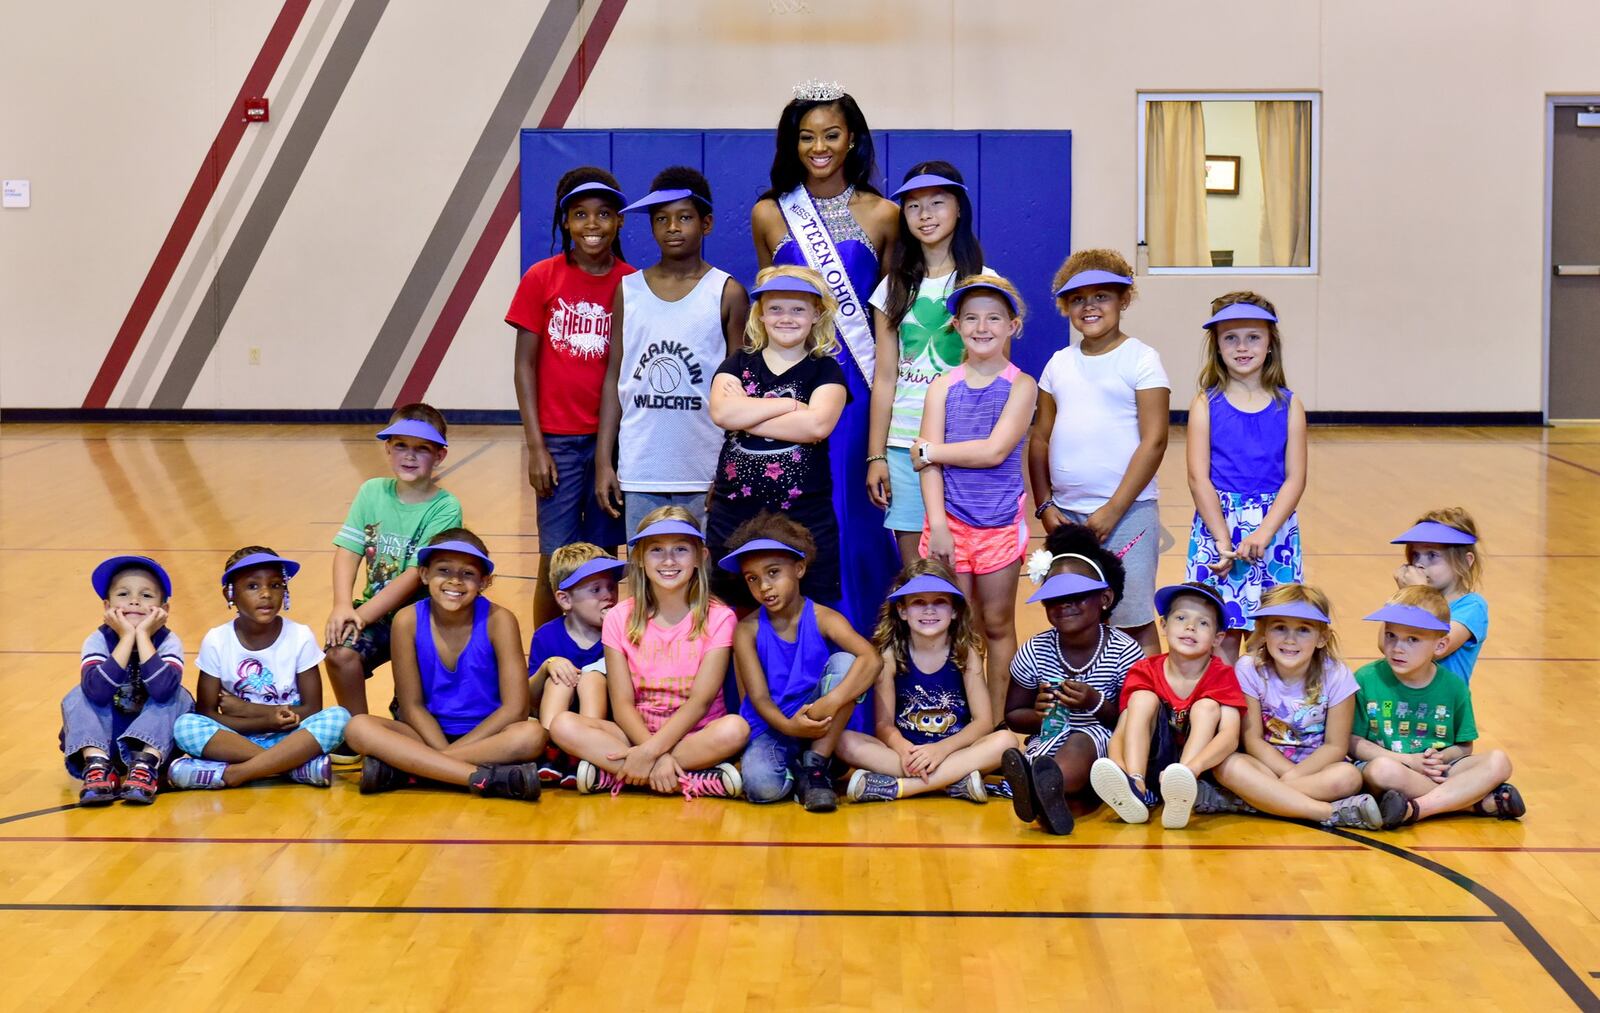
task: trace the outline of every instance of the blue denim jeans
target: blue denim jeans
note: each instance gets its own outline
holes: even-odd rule
[[[667,493],[629,491],[624,493],[624,522],[626,533],[629,537],[637,531],[644,516],[663,506],[676,505],[688,510],[701,530],[705,529],[707,496],[705,492]]]
[[[549,555],[562,546],[580,541],[589,542],[611,552],[623,541],[621,522],[603,511],[595,494],[595,467],[596,435],[545,434],[546,447],[556,467],[557,483],[551,497],[537,499],[536,517],[541,555]]]
[[[73,777],[81,778],[83,773],[81,751],[91,746],[104,752],[125,770],[131,757],[130,741],[142,743],[160,754],[164,764],[172,756],[174,741],[174,726],[179,717],[193,711],[194,699],[181,685],[167,702],[148,701],[122,733],[113,741],[115,712],[111,706],[99,706],[88,699],[80,687],[74,687],[61,702],[62,724],[60,741],[67,769]]]
[[[755,803],[775,802],[787,797],[793,789],[798,771],[800,757],[813,743],[809,740],[797,739],[774,732],[769,728],[751,740],[741,758],[740,764],[746,798]],[[804,703],[813,702],[834,689],[841,683],[856,657],[844,652],[837,652],[829,657],[821,678]],[[866,698],[864,693],[859,702]]]

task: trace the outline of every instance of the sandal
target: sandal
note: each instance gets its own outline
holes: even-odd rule
[[[1483,799],[1473,805],[1472,812],[1482,816],[1491,816],[1500,820],[1510,820],[1519,819],[1526,813],[1526,806],[1518,790],[1511,783],[1502,783]],[[1492,813],[1484,806],[1484,802],[1492,799],[1495,804],[1495,809]]]
[[[1398,790],[1389,790],[1384,792],[1379,802],[1379,808],[1382,821],[1382,829],[1388,830],[1412,824],[1421,818],[1420,808],[1414,800],[1408,798]]]
[[[1037,819],[1036,793],[1032,780],[1031,763],[1020,749],[1012,748],[1006,750],[1002,758],[1002,769],[1006,783],[1010,788],[1014,812],[1018,819],[1025,823],[1032,823]]]

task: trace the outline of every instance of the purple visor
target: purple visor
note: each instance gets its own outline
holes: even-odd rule
[[[293,578],[301,568],[299,563],[271,553],[252,553],[236,561],[224,570],[220,582],[223,586],[231,583],[234,575],[240,572],[258,567],[276,565],[282,568],[285,578]]]
[[[924,173],[912,177],[906,181],[890,195],[890,199],[897,199],[915,190],[931,188],[944,188],[956,190],[966,193],[968,188],[963,184],[942,175],[930,173]]]
[[[107,559],[96,566],[91,576],[91,585],[101,600],[107,600],[112,580],[120,571],[136,568],[148,571],[155,577],[163,592],[164,597],[170,598],[172,591],[172,584],[169,576],[162,566],[151,558],[138,555],[119,555]]]
[[[704,535],[700,528],[692,523],[670,518],[656,521],[635,533],[627,542],[630,547],[647,538],[674,535],[683,536],[704,542]]]
[[[1300,601],[1292,601],[1274,605],[1262,606],[1252,613],[1250,619],[1257,620],[1272,617],[1293,618],[1329,624],[1331,620],[1327,615],[1311,603]]]
[[[1476,543],[1477,539],[1474,535],[1440,522],[1432,521],[1422,521],[1391,541],[1391,544],[1403,544],[1426,543],[1442,545],[1471,545]]]
[[[1179,584],[1162,587],[1154,593],[1154,603],[1159,615],[1166,617],[1174,600],[1184,595],[1191,595],[1207,598],[1216,604],[1219,613],[1224,619],[1225,626],[1227,611],[1226,606],[1218,591],[1206,585],[1190,584]]]
[[[960,303],[968,294],[979,291],[990,291],[1002,298],[1010,308],[1013,316],[1018,315],[1020,311],[1016,301],[1010,293],[995,284],[983,282],[976,282],[955,289],[946,300],[947,311],[953,316],[957,315]]]
[[[1256,304],[1241,301],[1225,307],[1210,317],[1201,327],[1208,329],[1217,324],[1234,320],[1255,320],[1277,322],[1278,318],[1274,313]]]
[[[620,571],[626,568],[627,562],[608,556],[594,558],[583,563],[558,585],[558,590],[567,591],[593,576]]]
[[[585,182],[574,187],[561,197],[559,205],[564,210],[571,201],[586,195],[610,195],[621,204],[627,204],[627,198],[622,192],[602,182]]]
[[[426,421],[414,419],[406,419],[395,422],[376,434],[376,439],[385,440],[393,436],[408,436],[431,441],[443,447],[448,447],[447,440],[438,430]]]
[[[1390,603],[1364,618],[1369,621],[1374,621],[1396,624],[1438,633],[1448,633],[1450,628],[1449,622],[1443,621],[1430,612],[1419,607]]]
[[[934,574],[926,573],[914,577],[889,594],[887,598],[891,600],[918,594],[942,593],[964,600],[965,596],[957,586]]]
[[[802,293],[821,298],[821,293],[813,284],[802,278],[786,275],[778,275],[748,290],[753,303],[763,294],[787,293],[785,294]]]
[[[1115,285],[1130,286],[1133,282],[1132,277],[1119,275],[1112,272],[1101,270],[1087,270],[1075,274],[1056,290],[1055,295],[1059,296],[1076,289],[1100,285]]]
[[[419,565],[426,565],[433,554],[439,552],[451,552],[466,555],[478,560],[483,564],[487,573],[492,574],[494,570],[494,564],[487,554],[466,541],[452,540],[423,547],[416,552]]]
[[[718,564],[724,570],[735,573],[740,572],[740,562],[739,557],[750,554],[765,553],[784,553],[792,555],[799,559],[804,559],[804,554],[801,550],[775,539],[765,538],[757,538],[749,541],[722,557]]]
[[[687,198],[693,200],[708,212],[712,210],[712,205],[706,198],[687,188],[653,190],[644,197],[626,206],[621,210],[625,213],[647,210],[656,206]]]
[[[1028,598],[1026,602],[1047,602],[1051,600],[1072,597],[1107,589],[1109,585],[1103,581],[1077,574],[1063,573],[1049,578],[1033,595]]]

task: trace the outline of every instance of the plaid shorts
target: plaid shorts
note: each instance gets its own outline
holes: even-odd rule
[[[270,748],[297,731],[303,730],[312,734],[325,754],[343,741],[344,732],[351,716],[345,708],[334,706],[322,710],[302,720],[297,728],[285,731],[250,734],[243,736],[264,749]],[[202,757],[205,746],[217,732],[230,729],[211,718],[190,712],[178,718],[174,725],[173,738],[178,748],[191,756]]]

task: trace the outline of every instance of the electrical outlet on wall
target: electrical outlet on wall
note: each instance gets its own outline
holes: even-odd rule
[[[247,355],[248,366],[259,366],[261,363],[261,349],[258,347],[249,347]]]

